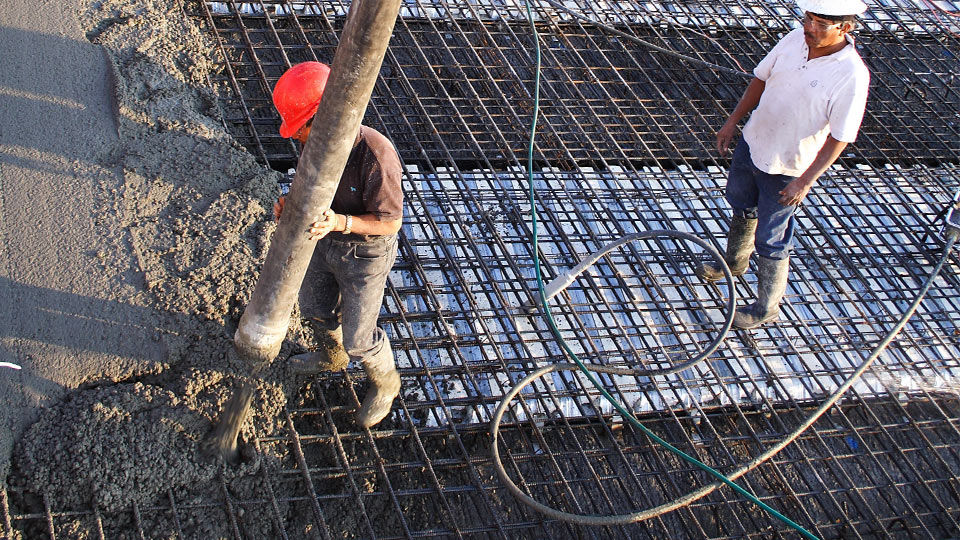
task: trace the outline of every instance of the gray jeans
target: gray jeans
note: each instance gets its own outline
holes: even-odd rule
[[[385,332],[376,326],[387,277],[395,261],[397,252],[397,235],[376,236],[344,235],[337,233],[331,233],[318,241],[299,294],[301,313],[306,317],[316,319],[331,329],[342,322],[344,348],[352,360],[361,362],[380,351],[385,341]]]

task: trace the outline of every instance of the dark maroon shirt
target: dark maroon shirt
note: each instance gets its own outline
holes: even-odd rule
[[[398,154],[389,140],[375,129],[361,125],[354,147],[349,157],[331,206],[336,213],[350,215],[375,214],[380,221],[392,221],[402,218],[403,195],[401,187],[402,167]]]

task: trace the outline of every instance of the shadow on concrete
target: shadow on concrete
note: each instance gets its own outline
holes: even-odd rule
[[[12,340],[49,345],[62,350],[64,354],[90,352],[151,362],[163,362],[167,354],[163,342],[164,335],[176,335],[176,326],[169,313],[160,318],[156,311],[115,301],[98,299],[60,291],[25,285],[0,276],[0,291],[6,291],[12,316],[6,327],[0,327],[0,358],[9,357],[9,344]]]
[[[57,132],[82,132],[106,119],[111,132],[116,133],[112,72],[103,48],[87,42],[0,25],[0,50],[4,51],[3,69],[0,69],[0,112],[4,122],[0,122],[0,143],[26,147],[72,159],[90,159],[90,153],[109,141],[95,140],[74,140],[72,144],[64,145]],[[58,73],[59,80],[51,81],[46,73]],[[37,119],[45,119],[45,123],[37,126]],[[54,63],[59,67],[51,69],[49,63]]]

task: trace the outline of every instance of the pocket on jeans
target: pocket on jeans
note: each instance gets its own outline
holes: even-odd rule
[[[358,259],[371,261],[382,257],[384,252],[384,246],[377,244],[366,244],[357,244],[354,253],[354,257]]]

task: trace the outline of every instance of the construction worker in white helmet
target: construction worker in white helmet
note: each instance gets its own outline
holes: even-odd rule
[[[818,179],[856,138],[865,111],[870,75],[856,48],[851,32],[856,28],[856,17],[867,9],[861,0],[797,0],[798,7],[804,12],[802,26],[785,35],[753,70],[754,76],[735,109],[716,135],[716,149],[724,155],[736,135],[738,123],[750,112],[750,116],[736,145],[729,172],[725,195],[734,212],[727,237],[725,259],[733,275],[742,275],[747,269],[752,251],[757,251],[757,297],[754,303],[737,309],[733,323],[738,328],[751,329],[778,318],[780,301],[786,289],[790,254],[793,244],[796,210]],[[704,280],[713,281],[724,277],[720,268],[704,263],[696,271]]]
[[[316,324],[320,347],[315,351],[293,356],[288,359],[287,368],[296,373],[306,374],[344,369],[350,360],[360,363],[368,376],[369,388],[354,420],[363,427],[371,427],[385,418],[402,386],[387,335],[377,324],[387,277],[395,261],[397,249],[397,235],[402,223],[403,194],[401,188],[402,165],[395,148],[386,137],[368,126],[361,125],[330,208],[309,229],[310,238],[318,240],[299,295],[301,313]],[[330,71],[327,65],[317,62],[305,62],[293,66],[281,76],[274,88],[273,102],[281,117],[280,135],[306,143]],[[273,207],[276,218],[280,220],[285,200],[282,196]]]

